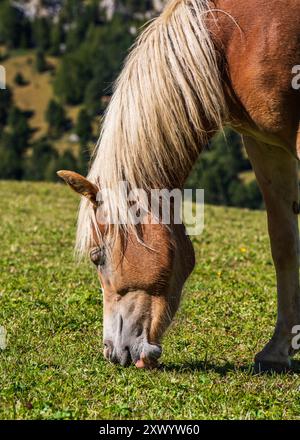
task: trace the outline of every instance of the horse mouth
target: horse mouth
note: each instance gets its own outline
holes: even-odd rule
[[[153,369],[158,367],[159,365],[159,358],[161,357],[162,353],[162,348],[160,345],[156,344],[151,344],[147,342],[143,342],[143,346],[139,356],[135,356],[134,362],[135,366],[139,369]]]
[[[151,359],[147,358],[142,355],[140,360],[138,360],[135,364],[135,366],[139,369],[155,369],[159,367],[159,363],[158,359]]]
[[[162,354],[162,349],[160,345],[156,344],[149,344],[148,342],[144,342],[138,351],[137,346],[131,348],[127,346],[121,349],[117,349],[110,341],[106,341],[104,345],[104,357],[110,362],[114,364],[119,364],[124,367],[127,367],[133,364],[139,369],[153,369],[159,367],[159,359]]]

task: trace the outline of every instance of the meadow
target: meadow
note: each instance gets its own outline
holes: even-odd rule
[[[134,366],[126,369],[106,363],[102,356],[102,298],[94,269],[87,263],[74,262],[73,248],[78,198],[60,184],[0,182],[0,232],[1,240],[0,325],[5,327],[8,335],[7,349],[0,351],[0,419],[248,419],[300,419],[300,394],[299,363],[295,362],[294,372],[287,375],[254,375],[252,366],[254,354],[261,349],[271,335],[276,315],[276,288],[264,213],[237,209],[206,207],[205,230],[202,236],[193,239],[197,256],[197,266],[186,287],[180,311],[164,340],[164,351],[161,368],[157,371],[139,371]]]
[[[30,126],[33,131],[33,140],[37,141],[40,137],[47,136],[48,130],[48,125],[45,119],[45,115],[50,101],[55,98],[53,90],[53,82],[55,69],[59,66],[59,59],[51,56],[45,57],[49,70],[42,72],[37,72],[35,64],[35,52],[32,50],[15,50],[2,64],[7,73],[7,84],[13,92],[15,106],[24,111],[33,112],[29,122]],[[78,142],[70,142],[70,134],[65,133],[60,139],[55,139],[54,143],[57,150],[61,153],[67,150],[78,151]],[[80,106],[66,106],[65,109],[67,118],[75,125],[80,111]],[[21,86],[16,85],[15,80],[16,75],[21,72],[26,84]],[[99,121],[97,119],[97,127]]]

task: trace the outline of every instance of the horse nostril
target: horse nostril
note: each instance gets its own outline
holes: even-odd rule
[[[104,347],[112,349],[113,348],[113,344],[112,341],[108,340],[105,340],[104,343]]]
[[[113,345],[111,341],[106,340],[105,342],[104,340],[104,356],[107,360],[111,360],[111,358],[113,351]]]
[[[122,353],[119,360],[120,364],[125,367],[130,365],[132,360],[131,358],[130,351],[128,346],[126,346],[122,352]]]

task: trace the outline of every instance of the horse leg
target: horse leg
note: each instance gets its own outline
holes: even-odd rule
[[[270,370],[281,371],[290,367],[290,358],[296,351],[292,349],[293,327],[300,324],[300,300],[299,277],[299,246],[298,213],[299,206],[298,163],[295,158],[283,149],[259,142],[251,138],[244,137],[245,146],[256,175],[258,182],[264,197],[268,215],[268,223],[272,254],[276,270],[278,297],[278,311],[277,322],[274,334],[271,340],[262,351],[256,357],[256,368],[260,371]]]

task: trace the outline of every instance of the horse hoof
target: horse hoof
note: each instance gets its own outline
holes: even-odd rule
[[[256,361],[254,367],[254,373],[256,374],[271,373],[287,373],[291,371],[291,365],[289,362],[283,363],[268,361]]]

